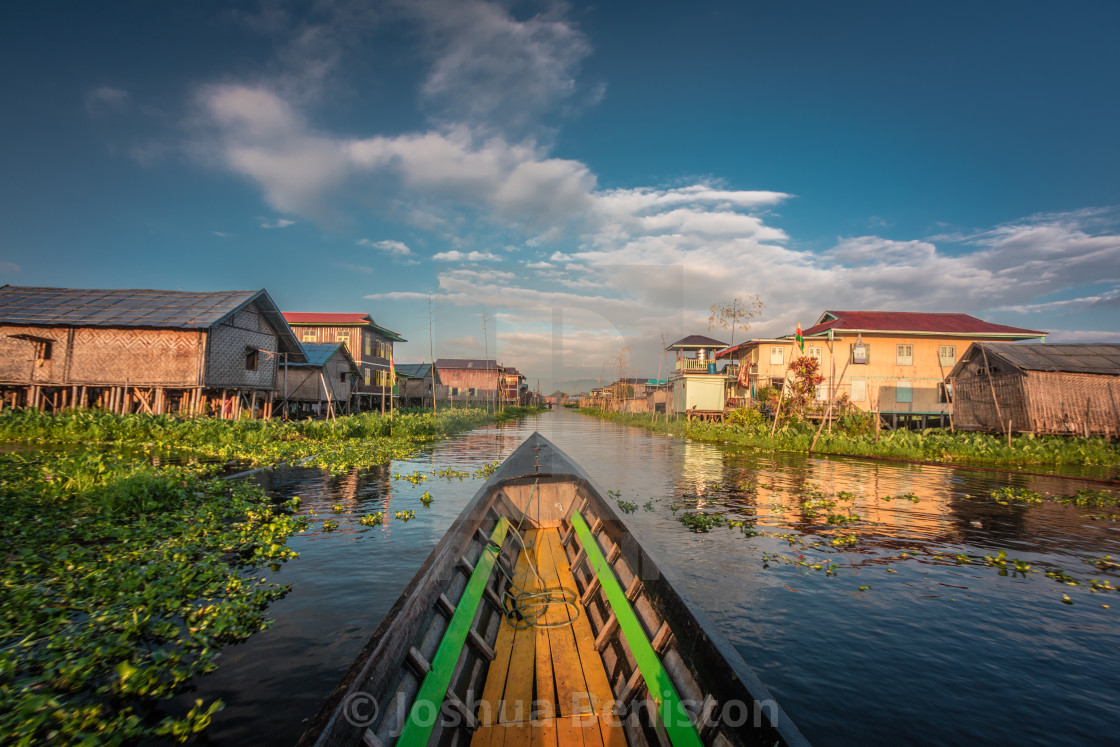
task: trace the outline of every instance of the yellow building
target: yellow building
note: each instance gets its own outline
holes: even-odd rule
[[[825,311],[815,325],[803,331],[805,350],[802,354],[792,338],[750,340],[716,354],[739,364],[734,379],[728,377],[729,397],[754,398],[758,389],[769,384],[780,387],[792,358],[804,355],[818,358],[825,382],[818,387],[817,399],[823,403],[832,397],[845,398],[861,410],[895,414],[943,416],[951,411],[945,379],[972,342],[1004,342],[1043,338],[1048,333],[987,322],[965,314],[869,311]]]
[[[670,345],[664,350],[675,353],[676,361],[668,380],[668,387],[671,393],[668,404],[671,412],[676,413],[696,412],[703,414],[722,414],[726,403],[726,373],[717,368],[716,351],[726,347],[726,343],[701,335],[690,335]]]

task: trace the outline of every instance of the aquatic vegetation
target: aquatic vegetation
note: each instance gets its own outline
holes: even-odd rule
[[[485,464],[473,473],[473,477],[481,479],[488,479],[500,467],[502,462],[500,460],[496,460],[490,463]]]
[[[420,500],[421,504],[426,508],[430,508],[433,499],[430,492],[425,492],[421,495]]]
[[[433,472],[436,476],[448,479],[457,479],[461,481],[466,478],[471,476],[470,472],[466,471],[457,470],[450,466]]]
[[[694,532],[703,533],[709,532],[712,528],[720,526],[724,523],[724,518],[718,514],[709,514],[686,512],[679,519],[680,522]]]
[[[332,531],[338,528],[339,524],[337,521],[331,520],[325,520],[322,525],[322,530],[326,532]]]
[[[414,485],[416,485],[426,481],[427,475],[419,472],[415,472],[408,475],[401,475],[396,473],[392,476],[394,480],[400,480],[402,479]]]
[[[1103,491],[1083,489],[1075,492],[1072,496],[1059,497],[1053,498],[1057,503],[1082,507],[1120,507],[1120,494],[1114,494]]]
[[[1043,496],[1039,493],[1035,491],[1023,488],[1011,487],[1001,487],[991,490],[990,497],[993,501],[1001,505],[1024,504],[1022,505],[1039,504],[1043,502]]]
[[[654,505],[652,500],[648,501],[642,506],[645,511],[653,512],[655,510]]]
[[[1120,444],[1102,436],[1089,437],[1020,435],[1014,438],[1010,447],[1003,435],[940,429],[883,431],[876,440],[873,427],[866,426],[872,420],[862,413],[854,413],[851,418],[843,417],[833,423],[832,433],[822,433],[813,452],[817,454],[884,457],[944,463],[1011,465],[1049,464],[1054,465],[1120,466]],[[581,408],[579,412],[600,418],[699,441],[721,442],[768,451],[808,453],[817,425],[801,419],[784,422],[771,436],[771,423],[765,418],[757,421],[753,416],[736,416],[725,422],[688,421],[682,418],[668,420],[645,413],[615,413],[593,408]]]
[[[205,728],[221,703],[198,703],[184,716],[163,715],[155,710],[159,701],[183,691],[193,677],[214,670],[220,649],[270,626],[263,610],[288,590],[254,574],[253,569],[295,558],[285,539],[304,528],[307,520],[290,515],[253,482],[210,480],[214,467],[149,467],[112,454],[58,453],[28,454],[0,453],[0,551],[6,558],[0,577],[5,592],[0,603],[0,669],[7,684],[0,686],[0,733],[32,742],[76,742],[95,734],[109,735],[121,742],[171,738],[181,740]]]
[[[336,513],[341,513],[345,511],[345,506],[340,503],[336,503],[332,506],[332,510]]]
[[[890,502],[894,500],[904,500],[912,503],[916,503],[920,502],[920,498],[912,493],[905,493],[893,496],[891,495],[880,496],[879,499],[886,502]]]
[[[618,506],[624,513],[629,514],[634,513],[639,507],[637,503],[617,499],[616,503]]]
[[[1120,563],[1113,561],[1111,555],[1106,555],[1098,559],[1087,559],[1083,562],[1092,565],[1100,570],[1109,570],[1120,569]]]
[[[384,512],[377,512],[375,513],[363,515],[359,520],[359,524],[363,526],[369,526],[369,527],[381,525],[384,520]]]
[[[860,518],[858,515],[840,514],[829,514],[827,518],[827,524],[834,525],[843,526],[860,522]]]
[[[415,512],[412,510],[402,510],[395,513],[396,518],[406,522],[415,517]]]

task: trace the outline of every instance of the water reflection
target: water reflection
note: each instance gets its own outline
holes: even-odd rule
[[[1035,743],[1112,740],[1120,722],[1120,638],[1108,592],[1090,593],[1090,578],[1119,580],[1114,570],[1089,564],[1105,555],[1120,557],[1120,523],[1088,517],[1103,511],[1055,504],[998,504],[988,497],[995,487],[1016,487],[1061,497],[1100,484],[1054,477],[864,460],[799,457],[688,442],[561,411],[466,434],[404,461],[334,477],[308,470],[281,470],[267,477],[279,497],[300,496],[313,526],[291,542],[303,557],[282,567],[278,579],[293,586],[291,594],[273,608],[274,629],[224,653],[219,671],[201,682],[199,695],[227,700],[208,738],[220,743],[293,741],[437,541],[479,486],[482,480],[437,477],[440,470],[472,473],[487,462],[503,459],[537,428],[573,457],[600,485],[639,507],[625,519],[660,556],[699,605],[711,614],[811,740],[822,744],[907,743],[942,744],[960,741]],[[720,515],[725,523],[698,534],[680,522],[682,515]],[[983,560],[1001,552],[1032,567],[1025,576]],[[361,527],[360,516],[383,511],[382,526]],[[1075,588],[1045,575],[1048,569],[1083,581]],[[399,477],[415,473],[427,476],[415,485]],[[415,511],[415,519],[397,520],[396,511]],[[336,531],[322,531],[326,519],[340,523]],[[428,508],[419,499],[427,490],[434,498]]]

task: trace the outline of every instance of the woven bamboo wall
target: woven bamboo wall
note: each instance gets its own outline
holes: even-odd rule
[[[1120,435],[1120,377],[1077,373],[1029,372],[1026,377],[1026,389],[1035,431],[1040,433],[1084,435],[1087,422],[1089,434]]]
[[[1011,419],[1013,431],[1033,431],[1029,415],[1022,376],[1014,373],[995,374],[990,385],[987,376],[960,376],[953,385],[953,401],[954,425],[965,430],[980,430],[1003,432],[1007,427],[1007,421]],[[998,407],[993,400],[993,388]]]
[[[0,383],[13,384],[30,384],[60,383],[64,382],[68,353],[67,348],[68,330],[63,328],[48,328],[0,326]],[[14,335],[26,335],[51,340],[51,359],[39,361],[36,354],[37,346],[35,342],[14,337]]]
[[[258,311],[255,304],[251,304],[231,318],[211,328],[206,353],[206,366],[205,385],[212,388],[272,390],[276,387],[278,367],[278,335]],[[262,351],[258,356],[256,371],[246,368],[246,353],[248,348],[256,348]]]
[[[0,330],[0,382],[22,384],[91,385],[196,386],[199,380],[201,353],[205,333],[197,331],[123,328],[28,328],[4,327]],[[35,344],[29,341],[12,338],[17,333],[52,339],[51,359],[39,362],[35,358]]]
[[[195,386],[199,383],[201,358],[205,343],[205,333],[194,330],[163,330],[76,328],[74,332],[73,350],[69,377],[72,383],[82,385],[105,384],[118,384],[176,386]]]

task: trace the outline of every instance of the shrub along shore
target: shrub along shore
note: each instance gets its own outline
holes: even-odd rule
[[[221,702],[198,702],[187,714],[165,715],[155,710],[158,702],[183,690],[194,676],[214,670],[220,647],[270,627],[265,608],[288,591],[260,574],[296,556],[285,541],[307,525],[297,514],[298,499],[280,505],[252,481],[214,479],[230,460],[255,466],[297,462],[338,472],[406,457],[425,444],[483,425],[536,412],[537,408],[509,408],[497,415],[477,410],[397,413],[393,420],[371,412],[325,421],[220,421],[74,411],[51,415],[29,410],[0,412],[0,441],[45,445],[77,445],[81,448],[0,450],[0,580],[0,741],[7,743],[129,743],[156,738],[183,740],[204,729]],[[199,456],[199,463],[153,465],[153,458],[168,453]]]
[[[1019,435],[1012,437],[1010,447],[1006,436],[941,429],[883,431],[876,437],[873,418],[862,413],[848,413],[833,422],[831,435],[825,427],[811,452],[822,455],[891,458],[911,461],[996,466],[1058,465],[1120,467],[1120,444],[1103,437],[1080,437]],[[668,419],[662,414],[609,412],[596,408],[580,408],[579,412],[599,418],[698,441],[726,443],[769,451],[808,453],[817,429],[817,424],[794,416],[783,420],[771,436],[772,422],[756,411],[747,409],[735,411],[722,423],[698,421],[689,422],[683,418]]]

